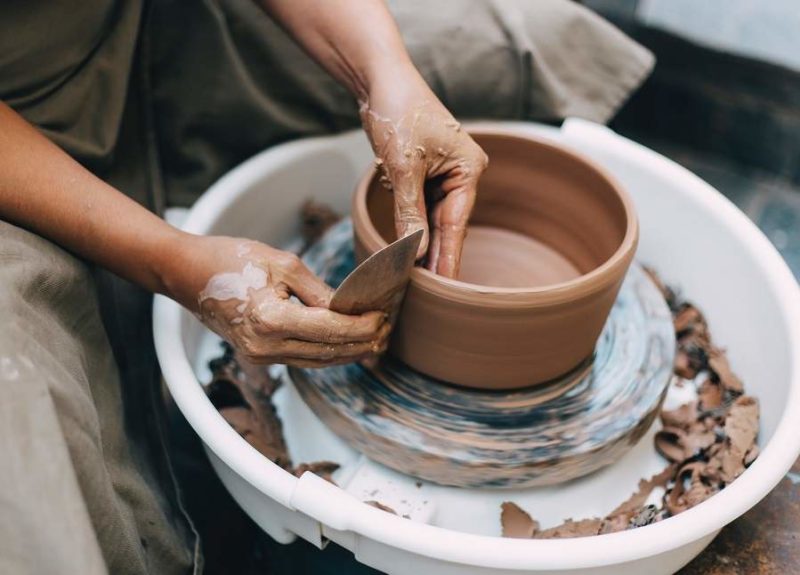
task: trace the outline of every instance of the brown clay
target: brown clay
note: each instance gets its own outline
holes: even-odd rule
[[[573,263],[548,245],[526,235],[496,227],[474,225],[469,228],[469,233],[466,238],[459,277],[461,281],[478,285],[497,287],[517,287],[521,288],[552,285],[579,277],[581,273]],[[535,266],[530,262],[537,262]]]
[[[441,380],[465,386],[498,389],[518,388],[545,382],[566,373],[590,356],[631,262],[638,239],[638,224],[631,199],[606,172],[578,154],[538,138],[495,132],[474,131],[472,135],[490,157],[490,163],[481,180],[463,256],[462,273],[458,280],[445,278],[418,267],[412,273],[406,299],[393,335],[390,352],[418,371]],[[394,239],[392,195],[379,183],[374,167],[359,183],[354,197],[353,218],[356,253],[359,262]]]

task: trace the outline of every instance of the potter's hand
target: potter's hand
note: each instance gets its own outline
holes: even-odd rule
[[[422,228],[425,232],[418,256],[427,255],[426,267],[434,272],[447,277],[457,277],[459,269],[461,253],[468,220],[474,204],[478,180],[488,161],[486,155],[424,83],[416,71],[412,71],[399,82],[389,81],[374,86],[367,100],[361,102],[360,112],[363,125],[376,155],[376,162],[382,171],[381,182],[394,193],[396,231],[400,238]]]
[[[318,0],[258,0],[267,12],[284,27],[307,52],[355,96],[360,103],[363,124],[395,196],[395,221],[398,234],[403,236],[422,228],[425,232],[418,256],[428,255],[427,267],[443,276],[457,277],[467,221],[474,203],[477,180],[488,162],[485,154],[461,128],[428,87],[410,59],[396,25],[383,0],[369,0],[329,2],[320,11]],[[426,206],[424,190],[427,181],[432,197]]]
[[[372,312],[357,316],[339,314],[327,309],[332,293],[332,289],[314,275],[295,255],[271,248],[258,242],[234,238],[190,236],[184,241],[188,244],[181,252],[184,256],[168,294],[194,311],[207,326],[233,345],[250,361],[256,363],[283,363],[300,366],[311,367],[354,362],[381,352],[385,349],[389,328],[383,312]],[[300,301],[291,300],[289,296],[296,296]]]

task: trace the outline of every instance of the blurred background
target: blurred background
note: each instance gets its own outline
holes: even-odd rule
[[[800,278],[800,2],[796,0],[585,0],[581,3],[603,15],[656,54],[657,62],[654,73],[611,124],[615,130],[661,152],[685,166],[717,188],[755,221],[782,254],[796,276]]]

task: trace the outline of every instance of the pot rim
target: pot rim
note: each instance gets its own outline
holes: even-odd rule
[[[606,261],[589,272],[571,280],[549,285],[530,288],[507,288],[480,285],[440,276],[422,267],[415,267],[411,274],[411,283],[416,287],[430,294],[465,304],[471,304],[481,307],[537,307],[574,301],[598,292],[619,281],[632,260],[638,243],[639,233],[638,219],[632,198],[613,175],[597,163],[568,146],[540,137],[504,129],[479,127],[466,130],[470,135],[500,136],[532,142],[555,153],[567,156],[585,165],[607,181],[622,203],[626,218],[626,230],[620,245]],[[375,227],[368,213],[366,199],[370,183],[377,172],[377,166],[371,165],[359,181],[353,196],[352,209],[354,232],[371,254],[388,245]]]

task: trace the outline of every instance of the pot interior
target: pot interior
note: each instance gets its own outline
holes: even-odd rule
[[[476,202],[464,247],[460,280],[478,285],[513,288],[535,288],[565,282],[590,272],[609,260],[622,243],[629,223],[624,203],[614,184],[604,174],[575,154],[555,146],[526,138],[497,134],[473,134],[475,139],[489,156],[489,166],[481,178]],[[379,183],[377,175],[370,182],[367,192],[367,210],[377,231],[388,242],[395,240],[392,194]]]

